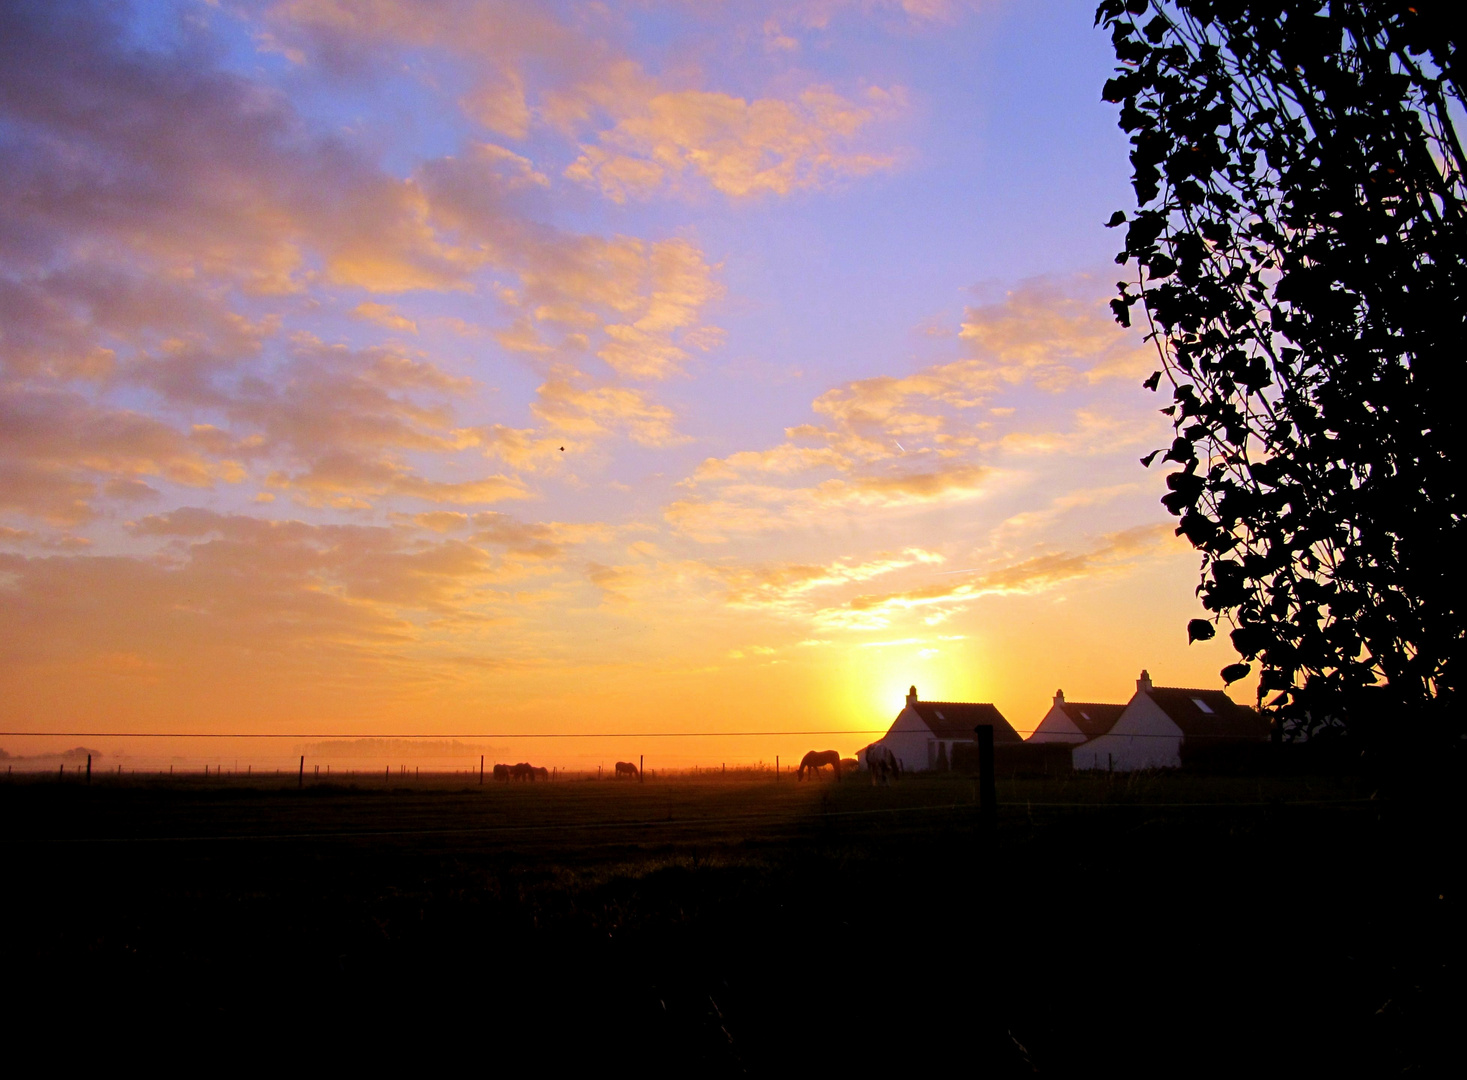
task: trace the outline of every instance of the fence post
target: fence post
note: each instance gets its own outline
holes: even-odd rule
[[[87,756],[86,773],[86,782],[90,786],[92,769],[92,756],[89,752]]]
[[[479,774],[479,783],[481,787],[484,779],[484,755],[481,754],[481,758]]]
[[[779,755],[776,755],[776,783],[778,783],[780,778],[780,772]]]
[[[980,815],[981,823],[985,831],[992,831],[996,821],[996,793],[994,759],[994,727],[990,724],[982,724],[975,727],[979,757],[980,789]]]
[[[303,779],[304,755],[301,755],[300,759],[298,777],[298,788],[303,787]]]
[[[639,755],[639,783],[644,781],[645,759],[644,755]]]

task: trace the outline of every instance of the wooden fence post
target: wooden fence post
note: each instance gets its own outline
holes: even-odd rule
[[[776,783],[778,783],[780,778],[780,772],[779,755],[776,755]]]
[[[481,758],[479,774],[479,783],[482,787],[484,778],[484,755],[481,754]]]
[[[303,788],[303,782],[304,754],[300,758],[298,777],[298,788]]]
[[[645,759],[644,755],[639,755],[639,783],[644,781]]]
[[[92,769],[92,754],[87,754],[86,775],[86,782],[90,786]]]
[[[980,821],[985,831],[992,831],[996,820],[996,793],[994,759],[994,727],[990,724],[982,724],[975,727],[979,758]]]

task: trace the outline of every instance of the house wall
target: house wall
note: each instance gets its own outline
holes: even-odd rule
[[[930,760],[936,753],[936,740],[931,730],[915,711],[908,707],[902,710],[885,736],[876,742],[887,747],[895,754],[904,772],[917,771],[926,771],[931,768]],[[951,751],[949,745],[949,761]]]
[[[1085,736],[1059,705],[1052,705],[1050,710],[1041,721],[1027,741],[1039,743],[1046,742],[1071,742],[1080,743],[1085,741]]]
[[[1181,766],[1180,750],[1182,739],[1182,732],[1146,693],[1137,693],[1130,701],[1110,732],[1074,749],[1072,759],[1074,769],[1113,769],[1127,771],[1150,768],[1177,768]]]

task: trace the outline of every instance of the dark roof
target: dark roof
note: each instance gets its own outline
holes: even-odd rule
[[[1179,728],[1187,739],[1265,740],[1270,736],[1269,722],[1254,710],[1234,703],[1223,691],[1182,688],[1154,687],[1149,693],[1150,697]]]
[[[1063,702],[1058,706],[1087,739],[1092,739],[1109,732],[1126,707],[1122,704]]]
[[[980,724],[993,724],[995,744],[1022,743],[1022,739],[994,705],[985,703],[962,703],[919,701],[910,705],[938,739],[971,741],[976,739],[975,727]]]

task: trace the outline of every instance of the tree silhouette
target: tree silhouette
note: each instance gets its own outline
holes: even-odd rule
[[[1126,225],[1125,249],[1116,261],[1134,268],[1111,307],[1125,326],[1139,301],[1162,363],[1144,385],[1155,391],[1164,375],[1173,388],[1174,442],[1144,459],[1176,462],[1163,502],[1203,558],[1199,596],[1212,617],[1189,623],[1191,640],[1211,638],[1223,620],[1242,659],[1221,673],[1231,683],[1260,663],[1260,696],[1276,714],[1276,731],[1345,725],[1363,698],[1385,696],[1409,716],[1460,731],[1451,707],[1464,639],[1459,560],[1464,549],[1460,422],[1455,380],[1463,368],[1467,290],[1464,152],[1453,122],[1464,102],[1454,27],[1439,4],[1353,0],[1104,0],[1095,20],[1110,30],[1120,66],[1102,96],[1121,105],[1120,126],[1131,135],[1136,214],[1115,213],[1109,225]]]

